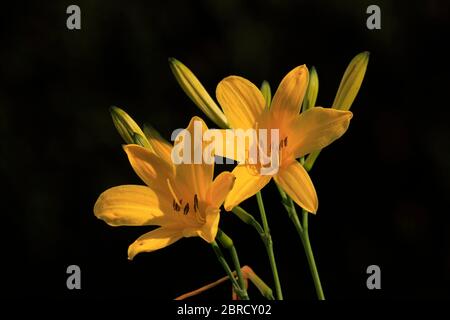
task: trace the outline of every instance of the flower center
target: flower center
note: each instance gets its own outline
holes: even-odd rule
[[[288,146],[289,140],[287,135],[280,139],[279,146],[279,158],[280,156],[279,162],[281,167],[282,167],[287,164],[290,163],[293,157],[292,153],[291,148],[288,148]]]
[[[283,138],[285,139],[281,139],[279,143],[279,148],[280,152],[283,148],[287,147],[288,143],[288,136],[287,136],[285,137]]]
[[[198,194],[194,194],[193,197],[187,197],[194,200],[190,203],[188,200],[184,205],[182,197],[178,197],[169,179],[167,179],[167,184],[170,192],[173,198],[172,208],[176,212],[182,212],[186,217],[193,218],[197,221],[196,222],[201,224],[205,223],[205,218],[200,214]]]

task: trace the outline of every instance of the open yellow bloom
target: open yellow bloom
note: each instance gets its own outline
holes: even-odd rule
[[[132,260],[136,254],[143,252],[150,252],[167,246],[184,237],[198,236],[210,243],[215,239],[218,229],[220,213],[219,209],[234,183],[235,179],[234,175],[228,172],[223,172],[213,180],[214,164],[184,164],[174,165],[171,158],[172,146],[149,130],[146,135],[154,151],[133,144],[125,145],[124,149],[134,170],[146,185],[126,185],[110,188],[100,195],[94,207],[94,214],[111,226],[140,226],[155,225],[160,227],[143,235],[130,245],[128,251],[128,258]],[[193,117],[187,129],[189,133],[193,134],[195,121],[201,121],[203,131],[207,130],[206,124],[199,117]],[[193,143],[192,148],[206,148],[208,144],[199,142]]]
[[[226,210],[230,210],[241,202],[257,193],[273,178],[298,205],[310,212],[315,213],[318,207],[318,198],[313,184],[307,172],[296,159],[304,156],[316,150],[322,149],[344,134],[352,117],[352,112],[318,107],[312,108],[300,114],[300,109],[308,83],[308,70],[306,66],[302,65],[289,72],[281,82],[273,98],[270,108],[265,108],[265,100],[260,90],[251,82],[241,77],[235,76],[227,77],[219,83],[216,92],[217,98],[227,118],[230,127],[234,129],[279,129],[279,171],[273,175],[261,175],[257,165],[250,164],[246,161],[238,165],[232,172],[236,177],[235,185],[227,197],[224,205]]]

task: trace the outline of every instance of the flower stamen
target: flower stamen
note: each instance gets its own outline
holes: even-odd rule
[[[173,201],[173,209],[178,212],[178,210],[179,212],[181,208],[178,203],[174,200]]]
[[[190,208],[189,207],[189,203],[186,203],[186,204],[183,210],[184,215],[187,215],[189,212]]]
[[[199,210],[198,198],[197,194],[195,194],[194,197],[194,212],[197,212],[198,208]]]
[[[172,201],[174,202],[173,205],[174,210],[179,211],[179,210],[182,206],[182,199],[179,200],[171,184],[169,179],[166,179],[169,190],[174,200]],[[178,210],[177,207],[175,205],[179,206],[178,207]]]

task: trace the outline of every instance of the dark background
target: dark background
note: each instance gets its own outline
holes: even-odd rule
[[[127,261],[127,246],[149,228],[112,228],[94,217],[92,209],[97,196],[109,187],[140,182],[132,170],[121,148],[122,141],[111,121],[108,110],[111,105],[121,106],[140,123],[151,122],[167,139],[175,128],[185,127],[192,115],[203,115],[180,89],[169,69],[167,58],[172,56],[188,64],[212,95],[219,80],[231,74],[241,75],[258,84],[266,78],[274,90],[284,75],[295,66],[305,63],[317,67],[320,83],[318,105],[329,106],[332,102],[344,70],[353,56],[366,49],[371,52],[368,70],[360,92],[352,107],[354,118],[346,135],[322,152],[311,174],[320,199],[319,213],[310,218],[311,238],[326,297],[330,299],[371,299],[450,298],[450,270],[449,196],[450,188],[450,136],[448,96],[448,35],[449,5],[447,1],[396,2],[386,1],[273,1],[252,3],[241,1],[128,2],[86,1],[26,4],[21,2],[2,11],[0,64],[0,112],[2,207],[2,291],[16,297],[29,296],[59,298],[103,298],[136,297],[147,299],[169,299],[222,277],[223,273],[209,246],[199,238],[184,239],[163,250],[137,256],[133,262]],[[315,299],[314,289],[300,242],[278,199],[276,188],[272,184],[263,191],[286,299]],[[271,275],[263,247],[254,231],[230,214],[223,213],[220,226],[234,239],[243,264],[248,264],[271,285]],[[66,9],[71,3],[81,6],[82,30],[69,32],[66,27]],[[82,272],[82,290],[69,291],[66,287],[66,267],[72,264],[80,265]],[[366,267],[372,264],[380,265],[382,274],[382,290],[370,291],[366,288]],[[382,29],[371,31],[366,28],[366,7],[375,3],[381,7]],[[197,299],[230,298],[230,285],[224,285]],[[242,205],[257,215],[254,197]]]

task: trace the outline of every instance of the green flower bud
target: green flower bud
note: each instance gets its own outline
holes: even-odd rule
[[[135,138],[135,134],[139,134],[142,138],[139,144],[150,149],[150,145],[145,137],[145,135],[141,129],[131,117],[123,110],[115,106],[111,106],[110,111],[113,122],[117,130],[123,139],[127,144],[136,144]]]
[[[190,69],[188,68],[182,63],[174,58],[169,58],[169,63],[172,71],[176,79],[183,90],[188,96],[202,111],[205,115],[221,128],[227,128],[228,126],[227,120],[224,114],[217,104],[214,101],[200,82]]]
[[[314,66],[310,69],[309,74],[309,81],[308,86],[303,103],[302,112],[304,112],[311,108],[315,106],[319,88],[319,84],[318,75]]]
[[[354,57],[348,66],[343,76],[338,90],[334,101],[332,107],[339,110],[349,110],[359,90],[361,85],[364,78],[367,67],[370,53],[366,51],[359,54]]]

